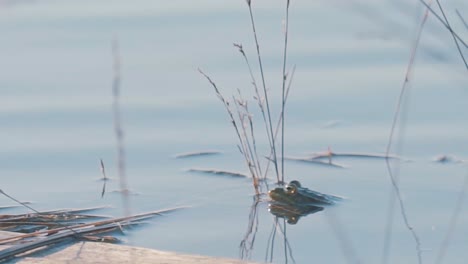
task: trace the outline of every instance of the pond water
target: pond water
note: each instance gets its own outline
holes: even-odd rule
[[[131,230],[123,239],[131,245],[188,253],[284,263],[383,263],[418,263],[418,255],[415,240],[403,220],[399,205],[395,204],[389,257],[385,260],[383,252],[392,186],[385,161],[381,159],[335,157],[332,161],[345,165],[343,169],[291,161],[285,161],[285,180],[298,180],[309,189],[347,197],[340,204],[301,218],[294,226],[269,213],[267,200],[254,206],[254,190],[250,179],[186,172],[193,168],[248,172],[237,148],[237,138],[223,107],[209,84],[196,70],[200,67],[214,80],[228,98],[240,88],[245,98],[254,96],[247,68],[232,43],[242,43],[259,80],[247,4],[242,0],[219,1],[85,0],[80,1],[32,0],[28,1],[0,1],[0,92],[0,161],[1,189],[22,201],[32,201],[36,210],[111,205],[103,214],[123,215],[120,194],[110,191],[119,189],[112,109],[112,39],[118,39],[122,64],[121,101],[129,187],[135,193],[129,198],[132,213],[182,206],[188,208],[154,219],[150,224]],[[298,1],[291,1],[288,67],[297,66],[285,117],[285,155],[298,157],[330,149],[335,152],[385,153],[396,104],[410,55],[411,46],[424,11],[418,1]],[[399,163],[400,192],[408,220],[420,239],[422,262],[433,262],[438,256],[467,173],[464,162],[439,163],[431,160],[438,155],[453,155],[462,160],[467,158],[468,77],[450,34],[431,16],[424,29],[404,110],[406,120],[394,142],[403,147],[399,154],[410,161]],[[279,114],[282,62],[284,2],[260,0],[253,4],[274,120]],[[468,211],[466,201],[459,210],[458,220],[443,258],[445,263],[464,263],[467,256]],[[467,40],[468,32],[454,10],[468,16],[467,1],[447,1],[446,11],[454,28]],[[260,153],[267,155],[267,140],[260,115],[251,101]],[[248,230],[252,205],[258,216],[252,248],[242,251],[240,245]],[[106,165],[109,192],[102,199],[99,163],[101,157]],[[175,159],[178,153],[208,150],[221,151],[220,155]],[[268,186],[273,189],[275,178],[272,170]],[[0,197],[1,205],[13,204],[5,197]]]

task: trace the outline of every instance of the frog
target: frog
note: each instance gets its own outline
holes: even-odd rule
[[[276,203],[298,207],[316,206],[331,205],[335,204],[344,198],[332,195],[325,194],[302,187],[301,183],[297,180],[293,180],[287,184],[283,187],[278,187],[269,191],[268,194],[272,201]]]

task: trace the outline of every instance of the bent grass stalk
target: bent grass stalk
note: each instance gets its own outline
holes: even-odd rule
[[[424,15],[418,28],[417,34],[412,47],[410,57],[406,71],[405,77],[402,85],[394,114],[386,151],[386,163],[393,190],[390,195],[390,203],[384,239],[384,242],[382,258],[382,263],[387,263],[388,259],[389,249],[391,242],[391,237],[394,209],[393,211],[395,193],[400,205],[400,211],[407,229],[409,230],[415,240],[418,258],[418,262],[422,263],[420,244],[420,240],[414,229],[410,224],[409,221],[399,188],[398,177],[394,175],[391,168],[389,156],[397,123],[399,119],[401,111],[403,99],[409,86],[413,71],[417,51],[425,24],[428,18],[430,6],[427,6]]]
[[[198,69],[199,73],[205,77],[214,89],[216,94],[218,98],[223,104],[228,114],[230,121],[233,126],[239,141],[239,145],[238,146],[239,150],[244,158],[247,166],[252,177],[252,180],[256,194],[258,195],[260,194],[259,187],[259,180],[258,176],[253,168],[255,163],[249,154],[248,149],[247,143],[245,137],[242,136],[238,123],[235,118],[229,102],[225,98],[218,89],[217,85],[213,82],[211,78],[200,69]],[[247,136],[247,133],[242,134]]]
[[[259,194],[259,180],[262,175],[266,179],[269,169],[270,163],[274,164],[275,172],[278,183],[284,183],[284,120],[285,104],[291,85],[291,79],[286,87],[287,76],[286,71],[287,53],[288,33],[289,9],[290,1],[288,0],[286,4],[286,23],[282,70],[282,90],[281,109],[280,116],[276,130],[273,130],[273,126],[267,88],[258,38],[256,30],[255,21],[252,9],[251,1],[247,0],[252,32],[253,34],[258,62],[259,70],[262,82],[263,94],[261,95],[249,60],[241,44],[233,44],[241,54],[247,67],[255,93],[254,99],[256,100],[263,119],[270,149],[270,153],[267,157],[267,162],[266,169],[262,170],[257,148],[256,139],[254,131],[254,124],[252,115],[249,110],[247,101],[242,96],[238,89],[238,97],[233,96],[232,100],[237,113],[235,117],[229,101],[221,94],[216,84],[201,69],[197,69],[209,82],[213,87],[217,96],[222,102],[228,114],[236,132],[239,142],[238,147],[245,160],[254,182],[254,186],[257,194]],[[278,163],[278,156],[276,150],[276,140],[280,126],[282,131],[281,148],[281,178]]]
[[[241,137],[243,138],[242,145],[243,143],[242,149],[242,153],[247,157],[249,169],[251,170],[255,173],[252,174],[255,175],[254,179],[257,179],[258,175],[258,167],[256,166],[255,157],[253,153],[251,144],[249,140],[249,137],[247,133],[247,124],[245,120],[245,115],[247,114],[242,113],[240,108],[244,103],[237,99],[233,96],[234,105],[235,105],[241,129]],[[254,181],[254,186],[258,186],[258,181]]]
[[[242,98],[240,90],[238,90],[239,98],[232,97],[235,103],[236,101],[236,108],[240,122],[242,126],[242,130],[245,141],[246,141],[246,145],[249,151],[250,159],[253,163],[254,168],[256,172],[257,177],[262,176],[261,167],[258,157],[258,154],[256,150],[256,144],[254,131],[253,124],[252,113],[251,115],[248,109],[248,102]],[[252,143],[249,140],[249,136],[248,132],[249,130]]]
[[[234,45],[242,55],[242,57],[243,57],[249,72],[251,78],[251,82],[254,88],[255,94],[254,98],[257,102],[259,108],[261,112],[262,116],[264,122],[267,135],[269,135],[268,128],[267,118],[266,118],[264,102],[259,92],[255,77],[254,77],[252,69],[250,65],[250,63],[243,48],[241,44],[238,44],[234,43]],[[251,125],[251,135],[253,140],[254,152],[257,154],[257,150],[256,145],[253,129],[253,122],[252,115],[249,115],[249,121]],[[261,171],[260,164],[258,163],[257,166],[259,166],[260,174],[261,175],[262,175]],[[267,164],[267,168],[265,171],[265,176],[269,168],[268,167],[269,163]],[[258,161],[259,163],[258,154],[257,156],[257,163]],[[271,142],[270,139],[269,142]]]

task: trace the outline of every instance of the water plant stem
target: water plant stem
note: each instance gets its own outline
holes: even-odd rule
[[[466,48],[468,48],[468,44],[455,32],[453,30],[444,20],[431,8],[430,3],[427,3],[423,0],[419,0],[427,9],[428,10],[444,25],[446,29],[450,31],[457,40]]]
[[[275,139],[274,140],[273,130],[270,107],[269,104],[268,95],[263,67],[262,62],[259,43],[258,40],[252,8],[251,1],[247,1],[250,16],[251,24],[255,42],[259,66],[262,82],[264,94],[265,102],[267,110],[268,123],[269,131],[268,136],[271,148],[273,152],[273,157],[272,161],[274,164],[277,180],[280,183],[280,179],[277,159]]]
[[[286,14],[285,23],[284,42],[283,59],[282,80],[282,94],[281,127],[281,180],[284,184],[284,127],[285,129],[284,123],[285,117],[284,119],[285,107],[286,85],[286,78],[287,80],[286,71],[287,52],[288,36],[289,14],[289,8],[290,2],[291,1],[287,0],[286,5]]]
[[[468,172],[464,178],[464,182],[463,184],[460,192],[457,199],[454,210],[451,216],[448,230],[445,236],[441,246],[438,252],[435,263],[436,264],[442,263],[447,248],[451,239],[463,207],[463,204],[465,200],[466,193],[468,189]]]
[[[411,50],[410,57],[407,67],[404,80],[401,87],[392,123],[386,151],[386,162],[390,178],[394,192],[390,192],[391,199],[393,199],[395,193],[398,200],[399,200],[400,210],[407,228],[412,234],[416,244],[419,263],[422,263],[420,248],[420,242],[419,238],[411,225],[410,225],[400,193],[398,180],[391,170],[389,155],[393,141],[395,129],[400,116],[403,100],[411,80],[416,56],[423,30],[429,15],[429,7],[425,11],[424,15],[419,25],[416,37],[414,40]],[[394,209],[390,208],[388,214],[383,247],[382,263],[387,263],[391,241],[392,224]],[[391,200],[390,207],[394,204]]]
[[[464,64],[466,69],[468,70],[468,65],[463,53],[461,49],[458,41],[454,34],[455,33],[451,30],[450,32],[455,43],[457,49]],[[446,16],[442,6],[439,0],[436,0],[436,2],[447,25],[451,28],[450,24],[447,17]]]

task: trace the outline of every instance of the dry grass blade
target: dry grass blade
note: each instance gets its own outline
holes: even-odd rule
[[[104,218],[108,216],[90,215],[79,214],[65,213],[48,213],[46,214],[43,213],[39,214],[34,214],[16,215],[10,216],[12,215],[7,215],[3,216],[0,220],[0,225],[2,225],[6,222],[17,221],[15,222],[32,221],[40,222],[55,221],[58,225],[60,221],[63,222],[82,219],[100,218]]]
[[[43,220],[39,220],[42,221],[46,221],[50,220],[51,215],[43,214],[31,207],[21,202],[17,199],[9,195],[2,190],[0,188],[0,193],[7,197],[8,198],[24,206],[33,211],[41,217],[48,217],[50,218]],[[61,228],[68,230],[74,234],[75,235],[79,236],[79,234],[75,232],[76,231],[72,229],[62,223],[58,222],[56,223],[61,226],[62,226]],[[63,214],[62,212],[61,212],[62,214],[58,216],[61,217],[65,216]],[[52,218],[57,217],[57,215],[52,215]],[[11,218],[8,219],[11,220]],[[1,261],[1,257],[0,259]]]
[[[112,208],[109,206],[97,206],[95,207],[82,208],[74,209],[67,208],[65,209],[58,209],[45,212],[41,212],[44,213],[57,213],[61,212],[66,213],[81,213],[93,211],[109,208]]]
[[[15,245],[0,251],[0,262],[11,258],[16,255],[24,253],[32,250],[66,241],[67,240],[79,238],[93,241],[108,242],[114,242],[119,241],[114,238],[110,239],[107,237],[102,237],[100,238],[92,236],[88,236],[85,234],[91,234],[106,233],[115,230],[122,225],[118,223],[111,223],[100,226],[96,226],[85,229],[73,231],[68,230],[61,233],[54,234],[40,240],[17,245]],[[124,223],[124,225],[128,225],[132,223]]]
[[[74,214],[88,212],[102,209],[107,208],[111,208],[108,206],[97,206],[99,207],[94,207],[75,209],[53,209],[55,210],[44,211],[40,212],[33,209],[35,213],[22,214],[18,215],[0,215],[0,222],[4,219],[13,219],[10,217],[15,217],[19,219],[21,218],[25,218],[37,216],[42,216],[59,215]]]
[[[181,209],[188,208],[186,207],[176,207],[172,208],[150,212],[138,214],[134,215],[98,221],[70,226],[57,228],[55,229],[37,232],[29,234],[20,235],[8,238],[0,239],[0,244],[4,244],[26,238],[35,237],[43,235],[48,235],[60,232],[66,230],[75,230],[92,226],[96,226],[96,227],[114,223],[119,223],[132,222],[144,220],[155,216],[176,211]]]
[[[104,209],[113,208],[110,206],[96,206],[94,207],[83,208],[73,209],[62,209],[65,210],[68,212],[75,213],[80,213],[94,211]]]

